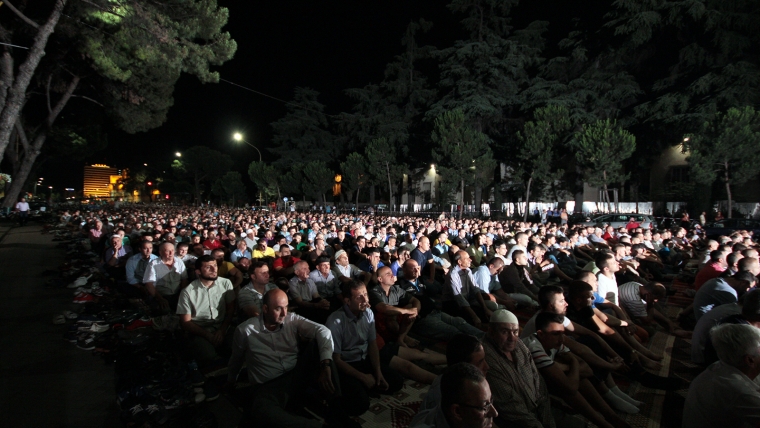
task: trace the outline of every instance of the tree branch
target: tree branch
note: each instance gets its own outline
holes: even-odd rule
[[[93,99],[86,96],[80,95],[71,95],[71,97],[76,98],[81,98],[92,102],[98,105],[98,106],[105,107],[104,105],[97,101]]]
[[[52,109],[50,99],[50,88],[52,80],[52,75],[51,73],[48,77],[46,88],[46,98],[48,113],[52,113]]]
[[[19,139],[20,140],[25,151],[26,152],[30,151],[29,150],[29,146],[28,139],[22,125],[21,125],[20,121],[17,121],[14,126],[15,126],[16,134],[18,135]]]
[[[3,3],[8,6],[8,8],[12,11],[22,20],[28,24],[38,30],[40,26],[29,18],[27,17],[19,10],[8,1],[4,0]]]

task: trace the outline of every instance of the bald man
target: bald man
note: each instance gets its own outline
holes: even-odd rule
[[[320,421],[289,413],[286,409],[288,402],[298,399],[298,393],[313,380],[316,371],[316,381],[328,400],[329,409],[326,418],[327,425],[354,426],[340,409],[337,373],[332,360],[334,350],[331,332],[328,328],[288,311],[288,296],[278,288],[266,292],[263,298],[262,313],[240,325],[235,331],[229,368],[227,387],[232,387],[245,361],[247,368],[249,382],[253,384],[252,418],[264,426],[273,427],[310,427],[319,428],[323,426]],[[299,337],[312,340],[319,357],[312,352],[305,352],[299,355]],[[300,357],[309,361],[299,361]]]

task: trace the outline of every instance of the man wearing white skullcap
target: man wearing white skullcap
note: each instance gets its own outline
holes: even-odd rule
[[[555,427],[551,411],[547,388],[534,363],[530,352],[519,338],[520,331],[517,317],[511,311],[500,309],[493,312],[490,319],[489,330],[483,343],[486,354],[486,360],[490,368],[487,374],[487,379],[492,388],[494,405],[499,414],[495,421],[497,426],[530,427]]]

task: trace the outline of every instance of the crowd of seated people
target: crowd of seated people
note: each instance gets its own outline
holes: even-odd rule
[[[268,426],[320,426],[315,420],[287,412],[288,401],[297,394],[302,380],[315,382],[329,397],[329,425],[344,426],[369,409],[370,396],[401,390],[405,378],[433,385],[411,426],[487,426],[492,419],[498,426],[538,427],[573,426],[579,422],[552,405],[552,396],[598,427],[629,427],[622,415],[639,413],[642,403],[628,396],[616,383],[621,376],[655,389],[677,389],[684,386],[680,380],[656,375],[664,356],[649,349],[651,337],[658,332],[692,339],[693,362],[723,364],[710,376],[751,376],[760,370],[758,350],[742,349],[747,358],[726,357],[733,335],[711,331],[715,325],[742,324],[760,328],[760,295],[753,292],[760,269],[756,244],[748,231],[710,240],[683,228],[656,230],[634,224],[619,229],[501,220],[344,214],[255,212],[243,209],[137,206],[64,214],[61,223],[81,232],[101,254],[105,270],[119,281],[119,292],[146,301],[162,324],[176,316],[187,339],[187,351],[202,365],[227,364],[230,386],[244,368],[255,393],[249,412]],[[689,285],[683,294],[695,299],[675,323],[663,299],[678,292],[669,283],[675,278]],[[447,346],[445,355],[423,349],[421,343]],[[745,414],[756,426],[758,410]],[[689,401],[702,400],[704,393],[689,394]],[[740,339],[751,342],[755,336],[745,333]],[[302,352],[304,339],[312,351]],[[723,379],[720,388],[731,389]]]

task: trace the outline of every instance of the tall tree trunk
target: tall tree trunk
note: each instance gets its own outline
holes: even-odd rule
[[[603,185],[605,200],[606,198],[607,207],[607,211],[610,212],[610,201],[607,184],[607,178],[606,171],[603,171],[604,185]]]
[[[375,203],[375,187],[376,187],[373,183],[370,187],[370,199],[369,204],[374,207]],[[357,212],[358,210],[359,209],[357,205]]]
[[[393,190],[390,174],[389,168],[389,164],[390,163],[386,162],[386,169],[388,181],[389,189],[389,210],[390,212],[394,211]]]
[[[475,186],[474,197],[475,198],[474,203],[476,212],[480,212],[482,216],[482,187],[478,186],[476,188]]]
[[[574,213],[583,213],[584,191],[584,185],[582,171],[580,167],[576,164],[575,169],[576,178],[575,183],[575,191],[574,196],[575,202]]]
[[[464,204],[464,192],[465,188],[464,183],[464,179],[462,179],[461,182],[460,189],[461,191],[460,204],[458,216],[461,221],[461,219],[463,214]]]
[[[724,177],[727,196],[728,202],[728,218],[732,218],[732,196],[730,183],[729,172],[729,165],[727,161],[724,166]]]
[[[3,203],[2,207],[12,207],[22,190],[34,163],[39,155],[49,132],[53,124],[71,97],[78,85],[80,78],[75,76],[69,84],[66,90],[53,107],[50,101],[49,83],[48,85],[47,98],[49,111],[47,116],[43,122],[39,131],[31,144],[27,140],[26,134],[20,122],[14,122],[15,129],[20,141],[24,147],[25,151],[22,162]]]
[[[10,88],[13,81],[13,68],[14,62],[12,57],[6,49],[0,58],[0,110],[3,108]]]
[[[358,186],[356,192],[355,206],[357,207],[358,210],[359,198],[360,186]]]
[[[528,181],[527,185],[526,186],[526,191],[525,200],[526,208],[523,217],[523,221],[527,223],[527,219],[529,208],[530,194],[530,190],[532,183],[532,176],[531,176]]]
[[[44,49],[60,18],[67,0],[56,0],[53,10],[45,23],[39,27],[26,59],[20,66],[16,77],[8,92],[7,97],[0,113],[0,162],[2,162],[5,150],[10,142],[10,138],[14,125],[17,121],[26,96],[27,89],[40,61],[45,54]]]

